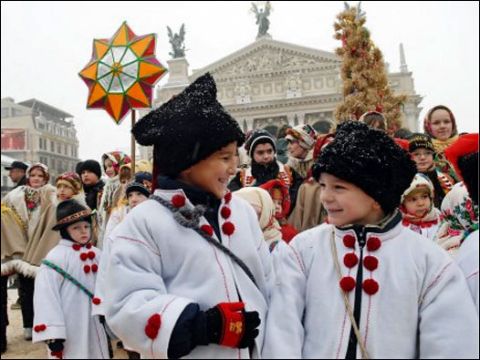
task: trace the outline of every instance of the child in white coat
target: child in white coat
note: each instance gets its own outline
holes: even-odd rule
[[[109,353],[106,334],[104,328],[97,318],[91,315],[92,307],[100,304],[101,300],[93,294],[95,287],[96,274],[100,257],[100,251],[91,244],[91,210],[72,199],[60,203],[57,209],[57,223],[53,229],[59,231],[62,237],[58,245],[51,250],[43,261],[35,281],[34,304],[35,313],[34,320],[33,342],[46,342],[49,350],[49,358],[109,358]]]
[[[150,199],[135,207],[110,236],[110,256],[106,267],[105,310],[107,322],[126,347],[139,352],[143,358],[179,358],[187,355],[193,358],[246,358],[260,355],[263,343],[271,265],[267,245],[263,238],[255,212],[247,202],[232,195],[227,189],[228,180],[235,173],[237,147],[243,143],[244,136],[237,123],[216,99],[216,86],[212,77],[208,73],[199,78],[181,93],[140,120],[132,130],[137,141],[143,145],[154,145],[154,192]]]
[[[402,218],[397,208],[402,194],[411,182],[416,172],[415,166],[406,153],[386,134],[359,122],[346,122],[339,125],[333,142],[324,148],[313,171],[320,182],[322,204],[328,213],[328,222],[300,234],[287,246],[280,243],[274,252],[279,269],[270,303],[263,356],[269,358],[464,358],[478,358],[478,331],[477,314],[462,273],[446,252],[401,224]]]

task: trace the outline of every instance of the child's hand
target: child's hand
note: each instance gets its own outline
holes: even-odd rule
[[[46,342],[48,347],[51,352],[51,356],[53,356],[57,358],[62,359],[64,346],[63,344],[65,340],[63,339],[51,339]]]
[[[234,348],[246,348],[253,345],[255,339],[259,332],[257,328],[260,324],[260,319],[257,311],[249,312],[244,311],[244,302],[238,302],[234,303],[221,303],[210,309],[206,312],[207,320],[207,329],[209,336],[211,342]]]

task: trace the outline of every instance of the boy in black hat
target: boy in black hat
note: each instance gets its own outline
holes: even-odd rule
[[[320,175],[321,201],[328,213],[328,223],[303,232],[293,239],[289,246],[279,243],[274,254],[282,271],[278,275],[271,295],[263,357],[270,358],[418,358],[478,358],[478,317],[461,272],[445,252],[436,245],[401,225],[402,218],[397,208],[402,194],[410,184],[416,172],[415,166],[407,154],[384,132],[370,128],[362,122],[345,122],[338,126],[334,140],[323,149],[319,157],[315,172]]]
[[[26,185],[26,170],[28,169],[28,165],[20,161],[13,161],[10,166],[5,167],[6,170],[9,170],[9,176],[15,185],[14,189],[22,185]]]
[[[134,209],[110,236],[110,260],[107,268],[105,293],[109,294],[109,300],[105,305],[108,324],[127,347],[140,353],[145,357],[163,357],[176,358],[188,355],[194,358],[213,358],[250,357],[250,352],[259,357],[262,348],[271,266],[268,249],[261,232],[255,212],[248,203],[227,192],[228,179],[235,173],[237,147],[243,144],[244,136],[237,123],[216,99],[216,85],[211,75],[207,74],[200,77],[180,94],[147,115],[136,124],[132,131],[140,145],[154,145],[153,195]]]
[[[430,136],[422,133],[415,133],[408,139],[409,143],[409,152],[416,165],[417,171],[427,176],[434,186],[434,206],[440,209],[444,197],[452,188],[455,183],[455,178],[446,173],[443,173],[437,166],[435,159],[435,149]]]
[[[34,323],[33,342],[47,342],[51,357],[62,358],[109,358],[107,339],[105,331],[98,318],[91,316],[92,308],[100,304],[102,299],[94,296],[95,283],[101,252],[91,244],[91,235],[92,211],[72,198],[59,203],[57,210],[57,223],[52,229],[59,231],[62,239],[46,256],[36,276],[34,298]]]
[[[78,164],[76,170],[81,177],[87,205],[89,206],[91,210],[95,210],[99,204],[104,186],[106,185],[101,178],[102,173],[100,163],[94,160],[89,159],[85,161]]]

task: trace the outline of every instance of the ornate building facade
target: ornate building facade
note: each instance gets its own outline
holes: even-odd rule
[[[334,53],[274,40],[268,35],[260,38],[251,44],[205,67],[188,74],[188,63],[185,58],[177,58],[169,61],[169,78],[167,84],[157,89],[155,107],[159,106],[181,91],[202,74],[210,72],[216,80],[219,100],[238,122],[244,131],[263,128],[275,135],[278,128],[284,124],[295,125],[308,123],[323,133],[328,132],[334,122],[334,112],[337,104],[343,100],[340,73],[341,61]],[[400,45],[401,68],[399,72],[388,72],[389,83],[394,93],[407,94],[407,100],[403,109],[405,127],[412,131],[418,131],[418,117],[422,108],[418,106],[422,99],[415,91],[412,73],[408,71],[402,46]],[[150,157],[143,149],[142,157]]]

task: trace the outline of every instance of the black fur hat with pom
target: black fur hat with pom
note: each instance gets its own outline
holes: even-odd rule
[[[318,159],[315,169],[317,176],[324,172],[356,185],[380,204],[385,214],[391,213],[400,203],[401,195],[409,186],[416,173],[416,166],[407,153],[394,142],[385,132],[369,128],[366,124],[356,121],[348,121],[339,125],[333,141],[323,149]]]
[[[244,143],[244,135],[237,122],[216,99],[217,91],[215,82],[212,76],[208,73],[198,78],[182,92],[145,116],[133,127],[132,132],[139,144],[146,146],[154,145],[154,180],[157,174],[176,178],[183,171],[203,160],[230,143],[236,141],[238,147]]]

